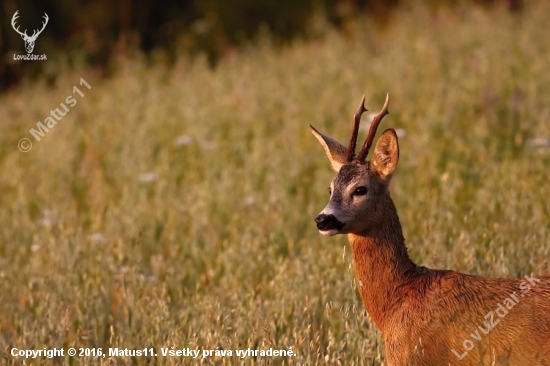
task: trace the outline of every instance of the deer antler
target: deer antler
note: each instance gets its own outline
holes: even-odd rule
[[[42,23],[43,25],[42,29],[39,31],[37,35],[41,33],[42,33],[42,32],[45,28],[48,23],[49,19],[48,15],[45,13],[43,17],[44,19],[45,17],[45,22]]]
[[[43,17],[45,18],[45,22],[42,22],[42,29],[38,31],[36,30],[34,30],[33,35],[29,38],[34,38],[38,37],[38,36],[45,28],[48,22],[49,18],[46,13],[45,13]]]
[[[389,102],[389,93],[388,93],[383,107],[381,111],[374,117],[371,123],[367,137],[360,152],[357,157],[357,161],[364,161],[366,158],[375,136],[378,127],[385,115],[389,114],[388,110]]]
[[[347,161],[350,162],[352,161],[355,155],[355,151],[356,147],[358,132],[361,116],[367,110],[364,106],[365,96],[363,95],[362,99],[358,108],[354,116],[354,122],[351,136],[348,148]]]
[[[19,27],[18,25],[16,29],[16,19],[19,17],[18,13],[18,9],[13,16],[12,18],[12,22],[11,23],[14,30],[19,34],[24,37],[28,37],[27,33],[26,35],[26,30],[23,32],[19,31]]]
[[[42,29],[38,30],[34,30],[32,36],[28,36],[26,32],[27,31],[26,29],[23,33],[19,30],[19,26],[16,26],[16,20],[19,16],[18,13],[18,9],[13,16],[11,24],[12,24],[13,29],[25,39],[36,39],[40,33],[44,30],[49,20],[49,18],[46,13],[44,14],[45,22],[42,22]]]

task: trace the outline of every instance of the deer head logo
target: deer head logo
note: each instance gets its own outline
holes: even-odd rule
[[[19,16],[17,10],[12,19],[11,23],[14,30],[19,34],[20,34],[25,43],[25,48],[27,53],[32,53],[37,38],[44,29],[47,24],[49,19],[45,12],[44,16],[45,21],[42,24],[42,29],[38,30],[34,30],[33,34],[31,36],[27,35],[27,29],[23,32],[19,31],[19,26],[16,27],[16,20]]]

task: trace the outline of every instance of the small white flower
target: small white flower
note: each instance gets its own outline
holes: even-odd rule
[[[40,224],[45,227],[51,227],[55,224],[55,220],[54,215],[52,210],[48,209],[44,209],[42,213],[42,216],[40,220]]]
[[[244,204],[248,206],[250,205],[254,205],[257,201],[256,197],[254,195],[250,194],[251,195],[246,196],[244,200]]]
[[[363,113],[361,120],[360,129],[363,130],[368,131],[372,122],[372,121],[377,114],[378,113],[372,112],[364,114]]]
[[[140,182],[145,183],[150,183],[154,182],[158,180],[158,176],[156,173],[152,172],[147,172],[149,173],[144,173],[139,176],[139,178]]]
[[[400,138],[402,138],[406,136],[406,130],[405,130],[401,128],[397,128],[395,129],[396,135]]]
[[[539,148],[546,147],[550,147],[550,138],[535,138],[528,141],[528,145],[531,147]]]
[[[95,233],[91,235],[89,237],[93,244],[104,244],[108,241],[107,240],[101,233]]]
[[[192,143],[193,141],[193,137],[189,135],[180,135],[175,139],[174,144],[177,147],[181,147],[186,146]]]

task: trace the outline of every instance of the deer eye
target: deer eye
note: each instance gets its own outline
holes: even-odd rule
[[[332,193],[332,191],[330,187],[328,189],[329,195],[333,194]]]
[[[367,188],[363,186],[360,186],[355,189],[353,193],[354,196],[359,196],[366,195],[367,193]]]

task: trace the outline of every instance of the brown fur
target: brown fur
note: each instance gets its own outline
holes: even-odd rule
[[[362,301],[367,311],[382,333],[385,342],[387,365],[550,365],[550,276],[535,276],[538,280],[523,297],[520,283],[530,284],[526,279],[495,279],[472,276],[452,271],[435,270],[417,266],[409,258],[401,232],[401,225],[388,195],[385,207],[387,221],[368,235],[348,234],[354,257],[356,276]],[[520,301],[505,313],[501,319],[495,312],[493,319],[484,317],[494,310],[513,294]],[[465,354],[464,343],[468,339],[474,344],[474,348]],[[500,321],[486,334],[477,327],[487,330],[496,321]],[[472,334],[481,339],[477,341]]]
[[[497,279],[473,276],[448,270],[435,270],[418,266],[409,258],[397,212],[389,193],[388,187],[399,156],[397,138],[393,130],[386,130],[376,145],[373,159],[369,162],[345,162],[341,156],[346,156],[346,148],[316,131],[319,139],[338,174],[332,183],[331,199],[323,212],[335,215],[345,226],[339,233],[346,233],[352,248],[359,291],[364,305],[371,318],[381,331],[385,343],[387,366],[414,365],[509,365],[513,366],[550,365],[550,275],[513,279]],[[352,193],[357,186],[367,187],[368,194],[355,197]]]

